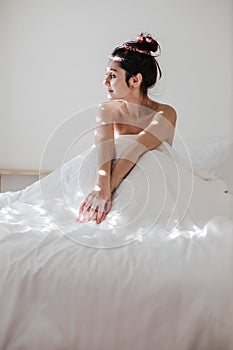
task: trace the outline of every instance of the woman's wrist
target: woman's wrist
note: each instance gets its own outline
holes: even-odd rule
[[[101,196],[105,197],[108,195],[106,194],[111,194],[110,189],[110,175],[106,174],[102,176],[99,176],[98,174],[95,187],[96,192],[97,191],[99,191]]]
[[[110,190],[112,194],[117,188],[121,182],[128,174],[135,165],[137,163],[127,159],[119,159],[116,163],[114,167],[111,175],[110,186]]]

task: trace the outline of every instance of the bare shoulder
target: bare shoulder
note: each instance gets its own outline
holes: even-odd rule
[[[119,111],[124,103],[126,102],[122,100],[111,100],[109,101],[105,101],[99,104],[98,107],[98,115],[101,119],[101,120],[106,122],[106,121],[114,123],[112,122],[114,122],[118,119]]]
[[[176,124],[177,116],[176,110],[170,105],[166,104],[160,104],[160,105],[157,112],[160,113],[174,125]]]
[[[98,105],[98,108],[113,110],[118,109],[122,106],[126,104],[126,101],[119,99],[117,100],[111,100],[105,101],[103,102]]]

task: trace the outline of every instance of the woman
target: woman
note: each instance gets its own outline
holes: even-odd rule
[[[173,140],[176,121],[176,112],[171,106],[151,100],[148,96],[148,89],[154,86],[158,78],[161,78],[161,71],[155,55],[160,48],[158,42],[149,35],[141,33],[134,41],[130,41],[114,49],[107,66],[106,71],[106,76],[104,83],[108,90],[108,97],[109,101],[100,105],[98,109],[98,125],[96,131],[96,138],[95,142],[98,146],[98,153],[99,165],[97,169],[96,184],[94,189],[83,201],[78,214],[77,220],[81,222],[86,222],[94,219],[98,225],[104,220],[111,209],[112,197],[114,191],[120,183],[127,175],[138,161],[141,155],[147,151],[155,149],[164,141],[171,145]],[[115,155],[114,142],[116,135],[122,135],[129,134],[136,135],[133,145],[125,151],[113,166],[112,161]],[[138,117],[139,110],[145,112],[142,116]]]
[[[152,100],[148,97],[148,88],[154,86],[161,74],[155,55],[160,45],[149,35],[140,34],[135,41],[128,42],[114,50],[108,63],[104,83],[108,91],[108,100],[97,107],[97,123],[95,135],[95,145],[70,160],[46,177],[23,190],[15,193],[1,195],[1,208],[7,207],[7,213],[17,212],[13,221],[9,221],[4,213],[0,216],[6,232],[16,232],[37,226],[46,232],[58,227],[61,232],[74,241],[89,247],[119,247],[139,239],[146,234],[158,237],[160,233],[164,238],[175,232],[180,235],[190,235],[203,228],[215,218],[220,216],[232,218],[233,199],[231,195],[226,193],[227,185],[218,179],[208,179],[197,169],[193,169],[189,161],[181,157],[172,146],[176,122],[176,112],[172,107]],[[20,227],[13,224],[20,220]],[[73,137],[77,140],[76,131]]]
[[[96,147],[92,146],[47,176],[21,191],[0,194],[0,265],[1,269],[0,290],[1,301],[0,308],[0,348],[17,349],[141,349],[233,349],[232,326],[232,289],[233,197],[227,194],[213,181],[205,181],[198,176],[193,175],[193,171],[172,147],[177,114],[172,107],[148,99],[147,89],[153,86],[161,74],[157,61],[151,52],[157,52],[159,45],[149,36],[141,34],[136,40],[115,49],[109,61],[104,82],[108,90],[109,101],[99,105],[96,132]],[[74,139],[77,140],[77,129],[71,121],[74,132]],[[63,139],[59,131],[59,143],[65,143]],[[52,147],[52,157],[59,149]],[[78,222],[75,220],[79,206]],[[179,223],[179,229],[172,231]]]

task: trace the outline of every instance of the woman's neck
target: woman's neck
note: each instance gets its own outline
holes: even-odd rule
[[[129,103],[135,104],[147,107],[150,107],[152,101],[151,101],[147,95],[143,95],[133,96],[132,95],[128,98],[126,98],[126,101]]]

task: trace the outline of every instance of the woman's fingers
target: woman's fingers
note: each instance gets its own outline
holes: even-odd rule
[[[90,202],[89,195],[82,203],[80,207],[78,217],[77,215],[77,220],[81,222],[85,222],[89,221],[90,216],[93,214],[92,208],[92,204]],[[91,210],[91,214],[90,212]]]
[[[101,216],[99,214],[96,219],[96,223],[99,224],[103,221],[104,221],[108,213],[110,212],[112,203],[111,200],[108,200],[105,204],[105,206]]]
[[[83,211],[86,204],[86,201],[83,201],[80,207],[79,212],[76,219],[77,221],[81,221],[83,216]]]
[[[111,200],[108,200],[101,198],[98,192],[91,192],[85,199],[81,204],[77,218],[77,221],[82,222],[87,222],[93,220],[97,221],[96,222],[96,223],[100,223],[104,220],[111,209]]]
[[[98,206],[95,204],[91,204],[90,202],[86,202],[86,201],[82,203],[80,207],[79,213],[77,217],[77,221],[84,222],[86,222],[97,219],[96,218],[96,214]]]
[[[97,209],[93,206],[92,206],[88,209],[87,210],[87,221],[95,220],[97,212]]]
[[[101,204],[98,208],[96,220],[96,223],[102,222],[100,221],[103,215],[105,206],[105,203],[101,203]]]

